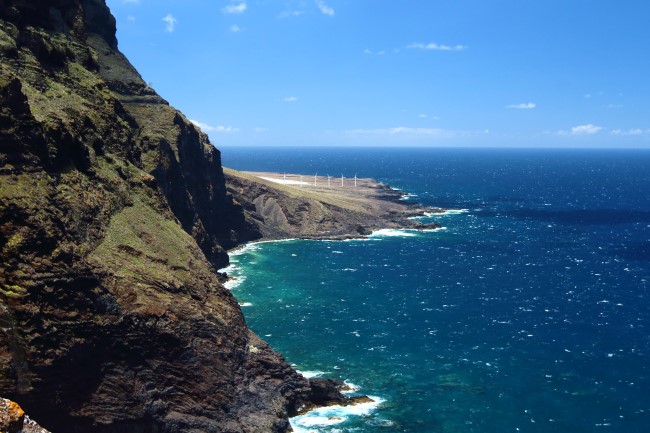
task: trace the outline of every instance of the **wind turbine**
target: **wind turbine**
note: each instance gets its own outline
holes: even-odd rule
[[[327,175],[328,181],[328,187],[331,187],[331,175],[330,177],[328,173]]]
[[[314,186],[317,186],[317,172],[314,176]]]
[[[357,186],[357,173],[355,173],[354,180],[354,185],[356,189]]]
[[[342,173],[341,178],[341,185],[343,188],[344,184],[344,177]]]
[[[283,181],[287,182],[286,181],[286,172],[283,172]]]

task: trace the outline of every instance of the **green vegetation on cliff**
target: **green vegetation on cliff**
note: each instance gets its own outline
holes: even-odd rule
[[[302,408],[324,402],[315,382],[301,376],[247,328],[236,300],[220,283],[214,270],[227,264],[226,248],[261,235],[246,219],[240,206],[227,193],[219,154],[206,137],[148,86],[117,48],[115,22],[103,0],[0,1],[0,365],[0,395],[13,399],[52,432],[283,432],[289,428],[287,417]],[[329,399],[346,402],[330,383]]]

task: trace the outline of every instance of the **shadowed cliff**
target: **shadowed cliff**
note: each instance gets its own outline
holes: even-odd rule
[[[306,380],[248,329],[235,299],[218,281],[213,270],[227,264],[226,248],[260,236],[226,192],[219,154],[206,137],[148,86],[116,47],[115,22],[103,0],[0,1],[0,280],[0,394],[19,403],[35,420],[52,432],[281,432],[290,428],[286,417],[310,405],[346,400],[334,391],[323,401],[323,388],[334,390],[337,384]]]

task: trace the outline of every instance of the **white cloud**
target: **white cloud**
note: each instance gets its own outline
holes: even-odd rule
[[[453,135],[453,132],[438,128],[423,128],[401,127],[396,127],[392,128],[362,129],[357,129],[345,131],[346,134],[359,135],[381,135],[388,136],[401,135],[424,136],[447,137]]]
[[[602,131],[602,127],[591,124],[586,124],[588,125],[582,125],[576,126],[571,129],[571,134],[574,135],[592,135],[598,133],[601,129]]]
[[[603,105],[603,108],[612,109],[618,109],[623,108],[623,105],[621,104],[606,104],[608,105]]]
[[[231,25],[230,28],[229,28],[231,32],[240,32],[242,30],[241,27],[235,24]]]
[[[514,109],[527,110],[536,108],[536,104],[532,102],[527,102],[529,103],[524,103],[507,105],[506,108]]]
[[[210,132],[215,131],[216,128],[205,123],[200,122],[196,120],[190,119],[189,120],[190,122],[201,129],[202,131],[206,132]]]
[[[219,125],[215,128],[215,132],[222,133],[232,133],[239,132],[239,128],[231,127],[233,126],[227,126]]]
[[[624,130],[618,129],[610,131],[612,135],[623,136],[638,136],[650,134],[650,129],[642,130],[644,129],[636,128],[632,128],[634,129]]]
[[[168,15],[162,18],[162,19],[166,24],[165,31],[169,32],[173,32],[175,29],[177,23],[178,23],[177,19],[172,16],[172,14],[168,14]]]
[[[336,14],[335,13],[334,9],[327,5],[324,0],[315,0],[315,2],[319,9],[321,13],[329,16],[333,16]]]
[[[462,45],[458,44],[453,46],[441,44],[438,44],[433,42],[428,44],[420,43],[413,43],[406,47],[408,48],[413,49],[429,50],[442,51],[459,51],[467,49],[469,47]]]
[[[223,8],[222,12],[226,14],[239,14],[244,12],[247,8],[247,4],[244,2],[239,2],[241,3],[229,5]]]
[[[587,124],[585,125],[580,125],[572,127],[570,131],[563,131],[565,130],[558,131],[558,135],[566,135],[577,136],[592,135],[596,134],[602,130],[602,127],[591,124]]]
[[[284,100],[282,101],[287,102],[296,102],[299,98],[295,96],[289,96],[282,99]]]
[[[256,127],[255,126],[254,131],[259,133],[266,132],[270,129],[262,127]]]
[[[190,122],[201,129],[204,132],[231,133],[240,131],[238,130],[240,129],[228,126],[219,125],[215,127],[205,123],[200,122],[196,120],[189,119]]]
[[[136,17],[132,15],[128,15],[127,17],[127,21],[133,22],[136,21]]]

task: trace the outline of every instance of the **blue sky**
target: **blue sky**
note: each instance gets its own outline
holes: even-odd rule
[[[641,0],[287,0],[107,0],[117,20],[119,46],[143,76],[167,100],[200,125],[217,146],[270,145],[473,146],[650,147],[650,2]]]

